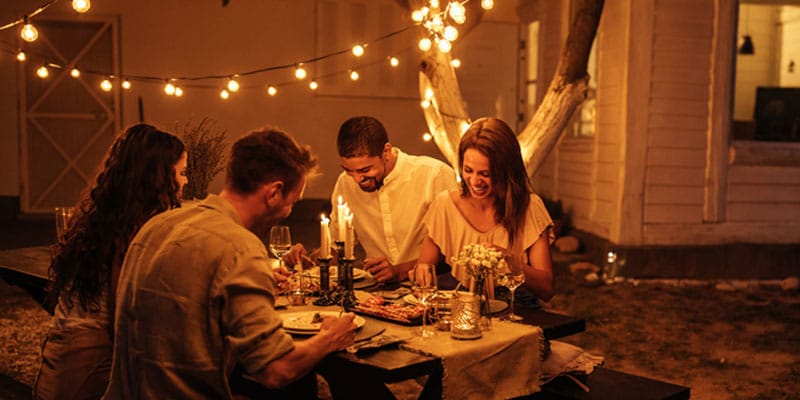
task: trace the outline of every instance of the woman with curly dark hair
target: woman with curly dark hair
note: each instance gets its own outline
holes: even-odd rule
[[[100,398],[107,386],[112,358],[114,303],[114,295],[121,265],[129,243],[143,224],[155,214],[180,206],[182,188],[188,181],[186,174],[187,155],[183,142],[175,136],[145,124],[139,124],[129,128],[115,140],[101,165],[102,169],[78,202],[65,235],[55,246],[49,273],[52,281],[50,295],[57,303],[54,311],[53,324],[42,346],[42,361],[34,388],[34,398],[51,399],[69,399]]]

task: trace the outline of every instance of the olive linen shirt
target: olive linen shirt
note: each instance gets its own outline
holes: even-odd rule
[[[425,235],[422,220],[430,204],[439,192],[455,187],[456,183],[455,172],[446,164],[432,157],[407,155],[398,149],[397,161],[391,172],[385,177],[383,186],[374,192],[364,192],[353,179],[344,172],[340,174],[335,185],[332,196],[331,231],[335,238],[337,234],[337,213],[338,197],[341,196],[354,214],[354,227],[356,239],[364,249],[367,257],[384,256],[394,265],[411,261],[419,258],[419,250]]]
[[[274,309],[275,283],[264,246],[258,237],[243,227],[238,214],[231,204],[219,196],[211,195],[202,203],[169,211],[155,216],[142,227],[130,245],[124,261],[118,285],[115,315],[115,337],[111,381],[104,397],[111,399],[167,398],[171,399],[232,398],[228,377],[235,364],[240,363],[248,374],[256,374],[272,361],[290,352],[294,347],[291,337],[283,331],[281,319]]]

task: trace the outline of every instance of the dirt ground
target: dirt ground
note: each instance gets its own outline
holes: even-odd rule
[[[605,357],[605,365],[610,368],[691,387],[692,399],[800,399],[800,293],[768,289],[725,292],[709,287],[682,287],[641,283],[637,285],[626,283],[592,288],[578,284],[581,280],[570,275],[564,262],[558,262],[556,273],[557,295],[546,308],[587,319],[587,328],[585,332],[563,340]],[[31,386],[35,378],[40,344],[50,317],[23,291],[0,280],[0,342],[5,351],[0,353],[0,372]]]

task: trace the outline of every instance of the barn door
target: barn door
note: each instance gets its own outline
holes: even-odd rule
[[[39,39],[25,47],[30,59],[21,65],[19,78],[21,151],[21,208],[24,213],[51,213],[54,206],[73,205],[88,182],[93,180],[97,167],[119,128],[120,114],[120,96],[118,87],[107,93],[100,89],[99,83],[109,72],[119,76],[118,23],[115,19],[97,19],[76,21],[37,19]],[[43,79],[37,76],[37,69],[47,62],[64,68],[49,67],[49,77]],[[76,66],[81,73],[76,79],[69,73]]]

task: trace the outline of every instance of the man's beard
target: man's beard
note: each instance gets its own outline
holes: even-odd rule
[[[374,183],[371,187],[367,188],[365,188],[359,181],[359,187],[362,191],[369,192],[374,192],[381,188],[383,185],[383,179],[379,180],[374,177],[363,179],[362,182],[366,181],[370,181]]]

